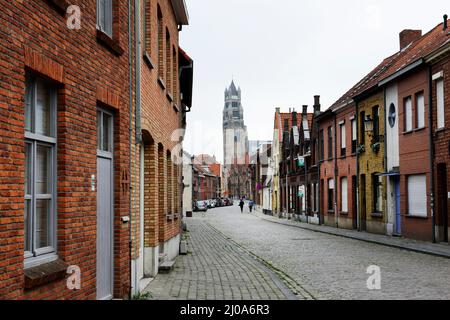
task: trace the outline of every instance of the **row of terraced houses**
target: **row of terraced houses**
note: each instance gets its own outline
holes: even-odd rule
[[[128,299],[140,292],[164,264],[171,264],[179,252],[183,186],[181,165],[183,130],[186,126],[186,114],[191,108],[193,61],[179,46],[179,34],[188,22],[188,13],[184,0],[44,0],[10,1],[1,0],[0,16],[0,299]]]
[[[272,183],[272,211],[275,215],[298,219],[304,222],[369,232],[437,242],[448,242],[449,225],[450,169],[450,31],[446,15],[444,21],[426,34],[419,30],[405,30],[400,33],[400,50],[384,60],[337,101],[325,111],[321,111],[320,96],[314,96],[314,112],[308,114],[308,106],[304,106],[301,112],[291,111],[286,113],[276,110],[274,122],[274,135],[271,160],[273,176]]]

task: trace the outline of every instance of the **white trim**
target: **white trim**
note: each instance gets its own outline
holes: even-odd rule
[[[436,73],[432,76],[432,80],[435,81],[440,79],[444,77],[444,75],[443,71],[441,71]]]

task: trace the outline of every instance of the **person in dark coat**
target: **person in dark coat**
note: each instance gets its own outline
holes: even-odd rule
[[[249,210],[251,214],[254,206],[254,204],[253,200],[250,200],[249,205]]]
[[[239,206],[241,210],[241,213],[243,213],[244,203],[243,199],[241,199],[239,203]]]

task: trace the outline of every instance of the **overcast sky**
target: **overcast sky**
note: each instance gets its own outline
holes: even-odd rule
[[[188,114],[188,129],[184,145],[185,150],[193,154],[206,153],[215,155],[219,161],[223,161],[222,138],[222,113],[224,105],[224,91],[234,77],[235,84],[241,87],[245,122],[247,126],[250,140],[272,140],[275,106],[287,112],[290,107],[300,111],[303,104],[313,105],[313,95],[321,95],[322,110],[326,109],[372,69],[383,59],[399,50],[399,32],[405,29],[420,29],[427,32],[441,22],[445,13],[450,14],[449,0],[420,1],[416,0],[192,0],[186,0],[190,16],[190,25],[182,29],[180,44],[194,60],[194,84],[192,113]]]

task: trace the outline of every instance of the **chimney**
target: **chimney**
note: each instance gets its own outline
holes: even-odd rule
[[[279,114],[280,114],[280,110],[281,111],[279,107],[276,108],[276,113]]]
[[[303,105],[302,114],[303,115],[307,115],[308,111],[307,113],[308,107],[308,105]]]
[[[447,30],[448,24],[447,26],[448,15],[446,14],[442,17],[444,18],[443,29],[445,31]]]
[[[412,30],[408,29],[402,31],[399,36],[400,40],[400,50],[402,50],[412,43],[413,42],[419,39],[422,35],[422,30]]]
[[[314,114],[316,115],[320,113],[321,112],[320,97],[319,95],[315,95],[314,98]]]
[[[293,128],[295,126],[297,126],[297,112],[293,111],[295,112],[292,112],[292,124]]]

